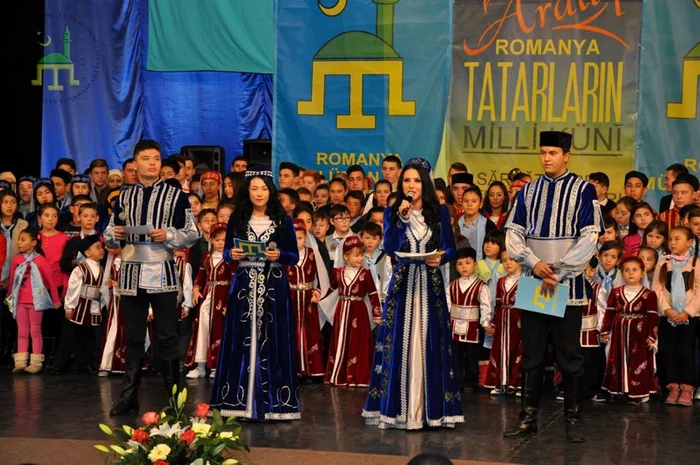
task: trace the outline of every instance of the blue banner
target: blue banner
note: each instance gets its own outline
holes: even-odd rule
[[[105,158],[111,168],[120,168],[123,161],[132,156],[134,146],[140,138],[151,138],[161,142],[165,156],[178,153],[183,145],[211,145],[224,147],[227,168],[234,157],[242,153],[244,139],[270,138],[272,118],[272,75],[224,72],[158,72],[146,70],[148,43],[149,4],[147,0],[122,1],[86,0],[46,0],[45,28],[36,35],[37,45],[45,50],[45,55],[37,64],[34,86],[43,87],[42,174],[47,175],[61,156],[73,158],[82,172],[94,158]]]
[[[638,112],[636,166],[650,177],[649,191],[645,197],[656,207],[659,203],[660,197],[667,194],[664,185],[665,168],[673,163],[683,163],[693,174],[700,175],[700,28],[700,0],[673,1],[672,9],[667,2],[646,1],[643,16],[642,45]]]
[[[363,165],[373,179],[378,179],[384,156],[397,155],[404,159],[419,155],[435,165],[442,142],[450,72],[452,0],[368,0],[349,2],[345,0],[284,0],[276,4],[277,49],[273,149],[273,167],[284,161],[291,161],[305,168],[319,170],[328,178],[354,164]]]

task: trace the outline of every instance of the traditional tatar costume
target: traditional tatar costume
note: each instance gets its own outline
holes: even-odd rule
[[[211,251],[206,253],[203,257],[194,285],[200,289],[203,297],[198,314],[194,321],[192,333],[185,360],[185,365],[189,367],[197,366],[199,371],[190,372],[187,376],[192,378],[204,373],[203,367],[215,371],[217,363],[224,323],[224,314],[228,301],[228,293],[233,275],[238,265],[224,261],[222,252]],[[210,237],[220,231],[226,231],[227,225],[223,223],[215,223],[210,230]]]
[[[325,370],[323,363],[323,342],[321,334],[318,304],[311,302],[313,290],[320,287],[319,271],[317,259],[313,249],[308,246],[299,251],[299,260],[294,266],[284,266],[290,286],[292,306],[295,312],[296,318],[297,351],[298,369],[299,376],[306,377],[317,377],[324,376]],[[306,231],[305,224],[302,220],[294,220],[295,231]]]
[[[365,299],[368,297],[372,318],[381,318],[381,308],[373,277],[369,270],[361,267],[355,268],[346,265],[333,269],[329,291],[338,290],[338,300],[333,320],[333,335],[331,340],[325,378],[325,382],[336,386],[365,387],[369,385],[373,349],[372,324]],[[351,236],[344,241],[342,253],[347,254],[354,248],[363,246],[359,236]]]

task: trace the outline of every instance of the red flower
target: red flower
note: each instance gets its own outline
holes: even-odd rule
[[[135,429],[130,439],[141,444],[145,444],[148,441],[149,437],[149,433],[141,429]]]
[[[186,431],[180,435],[180,442],[182,442],[189,446],[190,445],[191,445],[194,440],[196,436],[195,432],[191,429]]]
[[[156,465],[169,465],[169,462],[168,462],[164,460],[158,460],[153,464]]]
[[[142,422],[147,426],[154,425],[158,424],[160,417],[158,413],[153,411],[149,411],[149,412],[144,413],[141,418]]]
[[[196,406],[194,415],[198,418],[206,418],[210,410],[210,406],[206,403],[201,403]]]

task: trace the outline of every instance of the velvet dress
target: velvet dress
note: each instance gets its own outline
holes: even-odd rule
[[[378,328],[368,396],[362,414],[368,425],[376,425],[380,428],[420,429],[426,426],[452,427],[464,421],[458,382],[455,376],[451,341],[450,316],[446,299],[444,279],[440,268],[429,267],[422,259],[398,258],[396,252],[430,253],[437,250],[445,252],[441,259],[441,265],[454,260],[456,251],[453,231],[447,209],[443,206],[440,211],[440,223],[429,228],[420,211],[414,210],[408,219],[397,218],[391,208],[386,208],[384,216],[384,249],[388,256],[396,261],[382,313],[382,321]]]
[[[249,256],[237,262],[229,258],[236,234],[234,225],[229,221],[223,257],[231,263],[239,263],[230,288],[222,340],[211,399],[211,406],[221,411],[222,415],[259,420],[291,420],[300,418],[301,406],[298,394],[298,373],[296,356],[297,350],[295,313],[291,304],[289,283],[283,266],[295,266],[299,258],[294,227],[291,218],[285,217],[281,226],[264,217],[252,217],[246,227],[246,233],[240,239],[266,243],[275,242],[280,253],[278,261],[273,262]]]

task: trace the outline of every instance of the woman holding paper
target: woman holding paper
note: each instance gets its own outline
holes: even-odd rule
[[[399,196],[393,207],[385,209],[384,218],[384,250],[395,263],[378,330],[368,397],[362,414],[368,425],[376,425],[381,428],[420,429],[426,426],[453,427],[464,420],[458,384],[454,374],[452,352],[449,310],[446,300],[444,279],[439,266],[454,259],[455,255],[454,235],[447,209],[440,205],[430,175],[430,165],[426,160],[414,158],[408,161],[399,178]]]
[[[252,169],[247,170],[244,188],[236,198],[236,208],[228,223],[223,256],[226,261],[238,264],[231,286],[211,401],[211,406],[220,410],[223,415],[259,420],[291,420],[300,418],[294,313],[291,305],[289,284],[282,265],[294,266],[299,258],[294,227],[291,218],[286,215],[277,196],[270,171]],[[259,248],[265,252],[256,253]]]

